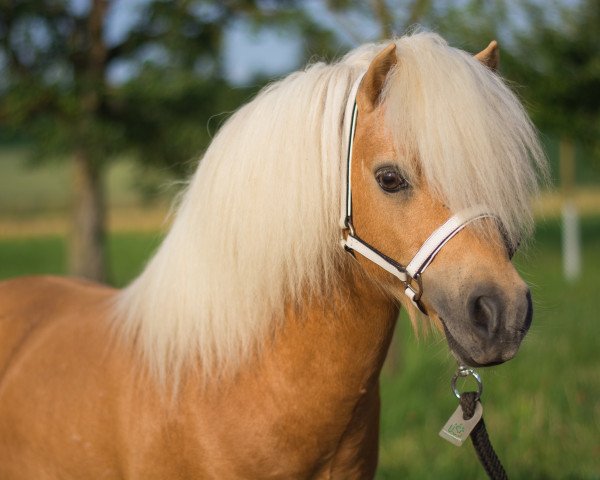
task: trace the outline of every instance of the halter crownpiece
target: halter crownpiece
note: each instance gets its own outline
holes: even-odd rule
[[[357,252],[393,275],[401,281],[404,287],[404,292],[418,309],[425,314],[427,313],[420,299],[423,291],[421,276],[445,244],[470,223],[478,219],[488,217],[497,218],[483,206],[477,206],[465,209],[452,216],[431,234],[421,246],[406,267],[383,253],[359,237],[354,229],[352,214],[352,193],[351,176],[353,145],[358,113],[356,97],[363,75],[360,75],[351,88],[344,116],[344,126],[348,141],[346,155],[346,161],[343,165],[343,174],[342,183],[346,187],[342,190],[340,227],[347,232],[346,238],[342,235],[341,244],[349,252]]]

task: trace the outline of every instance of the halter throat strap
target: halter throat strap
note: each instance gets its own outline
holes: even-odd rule
[[[354,228],[352,213],[352,187],[351,182],[353,146],[358,114],[356,95],[363,75],[361,75],[352,86],[345,112],[345,120],[344,125],[348,140],[346,158],[344,163],[342,183],[345,187],[342,191],[340,226],[347,234],[345,239],[342,234],[341,245],[350,253],[358,253],[393,275],[401,281],[404,287],[404,292],[418,309],[427,314],[425,308],[420,300],[423,290],[421,276],[446,243],[473,221],[487,217],[496,217],[483,206],[477,206],[463,210],[452,216],[432,233],[415,254],[406,267],[377,249],[359,237]]]

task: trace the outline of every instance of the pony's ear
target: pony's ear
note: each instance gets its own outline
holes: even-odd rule
[[[488,46],[483,50],[475,55],[473,56],[482,63],[493,71],[497,71],[499,64],[499,48],[498,43],[493,39]]]
[[[387,75],[392,67],[396,64],[397,60],[395,43],[391,43],[382,50],[373,60],[364,76],[357,93],[357,103],[360,111],[372,111],[378,106],[380,97]]]

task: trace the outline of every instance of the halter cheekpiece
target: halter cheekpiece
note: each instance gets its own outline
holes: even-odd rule
[[[399,279],[404,287],[404,292],[420,311],[427,314],[420,297],[423,293],[422,274],[445,244],[470,223],[478,219],[488,217],[497,218],[483,206],[477,206],[463,210],[452,216],[429,236],[406,266],[399,263],[360,238],[356,232],[353,224],[352,209],[352,191],[351,176],[353,147],[358,111],[356,100],[357,90],[363,78],[362,74],[352,86],[345,111],[344,122],[344,127],[347,134],[348,144],[344,173],[342,183],[346,189],[342,191],[341,208],[341,228],[347,232],[346,238],[342,235],[341,244],[349,252],[356,252],[373,262]]]

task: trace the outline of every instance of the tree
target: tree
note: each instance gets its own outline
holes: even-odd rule
[[[516,79],[527,83],[530,87],[526,92],[529,101],[537,106],[531,113],[538,126],[548,131],[577,140],[593,152],[596,162],[600,157],[600,44],[597,33],[600,22],[600,3],[595,0],[583,0],[573,4],[563,4],[553,11],[535,3],[530,5],[527,12],[530,29],[519,36],[518,48],[513,49],[514,55],[509,66]]]
[[[91,0],[85,9],[78,11],[72,2],[51,0],[19,1],[3,0],[1,6],[0,43],[4,57],[6,75],[3,80],[0,108],[0,121],[16,130],[24,131],[37,148],[44,151],[44,156],[69,154],[73,169],[73,219],[70,243],[70,269],[73,274],[99,280],[105,280],[105,215],[103,177],[106,164],[119,153],[133,146],[126,134],[133,120],[124,110],[127,105],[126,91],[109,82],[109,71],[116,62],[132,59],[139,50],[171,42],[183,48],[189,57],[202,53],[213,56],[219,33],[201,24],[183,34],[166,32],[173,23],[185,26],[190,19],[185,2],[149,2],[138,22],[120,42],[111,45],[107,40],[106,27],[114,3],[107,0]]]
[[[5,1],[1,3],[0,40],[5,65],[0,108],[0,122],[18,130],[27,124],[30,136],[50,151],[67,150],[72,156],[75,189],[74,214],[76,220],[72,238],[72,265],[74,273],[100,279],[104,277],[103,239],[104,205],[101,184],[102,169],[100,160],[111,142],[98,142],[103,125],[101,119],[105,103],[106,79],[105,71],[108,59],[108,51],[104,41],[102,27],[108,6],[107,1],[94,1],[87,13],[80,15],[71,10],[65,2]]]
[[[134,23],[116,40],[108,35],[108,26],[124,3],[107,0],[90,0],[85,4],[68,0],[0,0],[0,63],[3,73],[0,83],[0,126],[26,135],[43,157],[69,156],[73,169],[73,219],[70,240],[70,270],[73,274],[97,280],[105,280],[105,206],[103,176],[108,163],[126,151],[147,163],[162,164],[181,172],[192,157],[197,156],[210,140],[205,125],[215,112],[232,110],[250,94],[247,90],[233,89],[224,82],[220,55],[224,29],[238,17],[245,16],[258,23],[278,16],[282,8],[293,2],[278,2],[277,7],[263,6],[259,0],[242,0],[221,2],[197,0],[149,0],[137,4],[137,10],[129,13]],[[118,66],[127,71],[127,78],[115,83],[110,77]]]

